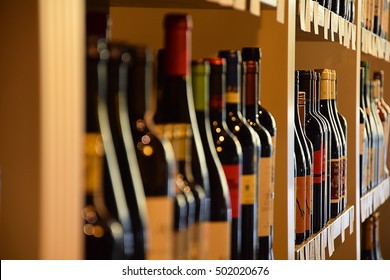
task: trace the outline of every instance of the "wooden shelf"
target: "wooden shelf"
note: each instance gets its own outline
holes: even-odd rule
[[[353,226],[354,222],[354,206],[351,206],[341,213],[340,213],[338,217],[331,219],[321,231],[313,235],[307,240],[303,243],[295,246],[295,259],[300,260],[325,260],[327,256],[326,255],[326,250],[327,248],[329,258],[334,253],[335,249],[335,240],[341,235],[341,243],[343,243],[345,239],[345,231],[349,226],[349,234],[352,235],[354,228]]]

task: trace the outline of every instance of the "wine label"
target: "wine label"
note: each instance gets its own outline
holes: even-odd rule
[[[197,222],[187,227],[187,228],[185,240],[186,244],[186,252],[185,259],[189,259],[196,258],[197,260],[197,256],[195,256],[196,250],[195,248],[197,248],[195,242],[195,234],[196,224],[199,222]]]
[[[226,103],[236,104],[240,103],[240,96],[239,92],[231,91],[227,91],[226,94]]]
[[[272,157],[261,157],[259,167],[260,173],[259,180],[259,184],[258,199],[259,203],[258,210],[258,218],[259,216],[258,225],[258,235],[262,237],[269,236],[270,234],[270,222],[271,218],[272,198],[272,192],[271,188],[272,182]]]
[[[146,197],[146,201],[148,217],[148,237],[149,247],[147,253],[147,260],[170,260],[174,258],[173,250],[174,244],[174,223],[173,219],[174,207],[174,202],[172,198],[168,197]]]
[[[187,157],[188,154],[191,154],[190,145],[190,133],[191,125],[190,125],[186,123],[181,123],[183,124],[174,124],[173,127],[173,135],[172,144],[174,149],[175,157],[177,161],[185,161]]]
[[[343,156],[345,157],[342,157],[342,162],[343,168],[342,172],[343,172],[342,176],[341,187],[341,197],[344,198],[346,197],[347,191],[347,156]]]
[[[363,155],[364,151],[364,143],[365,145],[364,139],[364,135],[365,127],[364,122],[362,125],[361,123],[359,127],[360,131],[360,142],[359,149],[360,155]]]
[[[192,260],[196,260],[200,259],[201,252],[202,248],[202,240],[203,242],[202,230],[204,222],[196,222],[192,227],[192,238],[192,245],[189,250],[189,255],[188,259]]]
[[[331,159],[331,203],[336,203],[339,201],[340,187],[340,159]]]
[[[305,212],[306,196],[306,177],[304,176],[299,176],[297,177],[296,178],[296,196],[295,217],[295,223],[296,233],[304,233],[306,229],[306,216]]]
[[[243,174],[241,178],[242,178],[241,188],[242,186],[241,195],[241,204],[244,205],[251,205],[255,203],[256,195],[256,178],[255,174]]]
[[[272,173],[271,180],[271,200],[270,219],[270,226],[273,227],[274,222],[274,208],[275,190],[275,173],[276,155],[276,136],[272,136],[273,151],[272,156],[272,165],[271,169]]]
[[[241,197],[240,190],[240,182],[241,178],[240,169],[240,165],[236,164],[232,165],[224,164],[223,167],[224,172],[226,177],[229,189],[231,205],[232,213],[232,218],[238,218],[240,215],[240,195]]]
[[[231,223],[226,221],[222,221],[218,222],[209,222],[209,251],[208,260],[228,260],[232,257],[230,256],[231,240]]]
[[[103,161],[104,149],[101,136],[99,133],[87,133],[85,136],[84,150],[85,154],[85,180],[86,192],[90,194],[100,189],[102,185],[103,169]]]
[[[323,151],[324,150],[320,149],[316,151],[314,151],[314,157],[313,155],[314,160],[313,169],[314,170],[313,177],[313,183],[317,184],[321,184],[322,182],[322,178],[323,174],[322,169],[324,164],[323,160],[324,161]],[[321,146],[322,148],[322,143]]]
[[[375,180],[375,161],[376,149],[373,147],[371,147],[370,150],[370,155],[369,153],[370,159],[370,186]]]
[[[384,178],[384,147],[382,146],[380,147],[379,158],[379,174],[380,178]]]

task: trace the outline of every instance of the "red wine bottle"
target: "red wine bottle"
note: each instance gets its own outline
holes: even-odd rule
[[[313,84],[312,91],[313,95],[312,106],[312,111],[315,116],[321,121],[322,127],[324,134],[324,140],[323,150],[324,154],[323,165],[322,171],[323,171],[322,181],[323,189],[323,226],[328,222],[331,215],[331,181],[330,177],[331,169],[331,158],[330,154],[331,146],[331,129],[330,124],[320,111],[320,76],[320,72],[313,71]]]
[[[237,138],[241,144],[243,156],[243,164],[241,204],[242,220],[242,230],[241,259],[255,259],[258,246],[258,235],[257,231],[258,215],[257,210],[258,172],[259,160],[261,151],[260,140],[256,133],[242,116],[241,107],[241,52],[236,50],[223,50],[218,53],[219,57],[226,59],[226,120],[228,128]]]
[[[341,145],[339,139],[338,132],[333,115],[331,103],[331,71],[328,69],[323,69],[321,73],[320,100],[320,111],[323,115],[328,121],[330,125],[331,129],[331,147],[330,151],[331,161],[331,174],[330,178],[331,186],[331,217],[335,217],[339,214],[340,210],[340,194],[341,186],[340,179]]]
[[[123,234],[124,251],[123,255],[125,259],[135,259],[137,255],[135,247],[135,238],[134,225],[130,211],[129,199],[131,199],[125,189],[132,188],[135,184],[142,187],[141,176],[131,176],[125,171],[130,172],[126,168],[127,158],[118,158],[121,141],[123,141],[120,131],[120,125],[116,114],[117,106],[114,95],[119,91],[119,65],[121,61],[120,57],[122,53],[122,49],[118,49],[114,46],[115,52],[104,42],[100,42],[99,46],[100,58],[98,66],[98,117],[106,158],[104,182],[105,186],[104,190],[105,202],[109,210],[118,220],[122,224]],[[127,153],[122,145],[122,157]],[[142,254],[143,249],[137,253]],[[137,169],[137,164],[133,166]]]
[[[127,73],[129,67],[131,67],[129,58],[131,55],[131,51],[128,45],[124,43],[108,43],[107,48],[109,55],[107,62],[101,54],[101,67],[106,66],[106,70],[108,74],[108,85],[107,106],[109,122],[114,145],[117,157],[119,168],[122,179],[124,191],[132,222],[134,237],[134,259],[145,259],[148,241],[147,238],[147,215],[145,195],[143,187],[142,180],[135,152],[133,138],[128,121],[128,115],[127,108],[122,101],[122,94],[129,90],[129,81]]]
[[[231,235],[231,258],[235,260],[241,259],[241,246],[242,232],[241,225],[242,221],[241,208],[241,196],[242,178],[243,158],[241,146],[236,136],[228,129],[226,121],[225,96],[225,87],[226,63],[224,59],[220,58],[207,59],[210,65],[209,89],[210,99],[209,105],[210,113],[210,125],[214,144],[225,175],[226,176],[228,185],[232,212]]]
[[[369,126],[368,121],[366,115],[364,111],[365,106],[364,103],[364,96],[363,89],[364,91],[365,69],[362,67],[360,67],[360,96],[359,119],[360,140],[359,147],[359,168],[360,172],[359,173],[360,195],[363,196],[368,192],[369,188],[368,173],[369,175],[369,163],[368,159],[370,143],[371,139],[370,140],[368,132]]]
[[[272,199],[272,183],[273,179],[272,166],[272,161],[273,147],[271,135],[269,133],[260,123],[258,116],[259,83],[258,80],[258,62],[252,60],[247,61],[243,61],[243,87],[243,103],[242,114],[250,126],[255,130],[259,137],[261,142],[261,153],[259,169],[258,210],[258,238],[259,246],[257,254],[257,259],[266,260],[273,260],[271,231]]]
[[[231,259],[231,224],[232,218],[228,183],[216,150],[212,136],[209,114],[209,84],[210,66],[208,61],[202,60],[197,60],[192,62],[192,77],[194,100],[196,113],[196,117],[203,146],[210,182],[210,221],[208,224],[208,253],[206,257],[209,259]]]
[[[295,244],[301,244],[306,238],[306,190],[307,168],[308,168],[305,150],[301,142],[301,138],[299,135],[298,130],[300,124],[298,114],[297,97],[299,90],[299,72],[295,70],[295,87],[294,106],[295,110],[294,131],[294,151],[296,171],[295,176],[295,187],[294,185],[295,193]]]
[[[275,174],[276,152],[276,137],[277,131],[276,122],[274,117],[270,111],[265,108],[261,101],[261,49],[257,47],[244,47],[242,50],[242,57],[243,61],[254,61],[258,63],[258,87],[257,104],[258,110],[257,117],[261,125],[267,130],[271,137],[272,143],[271,168],[271,183],[270,188],[271,196],[270,225],[270,245],[269,243],[271,257],[269,258],[273,259],[273,243],[274,221],[274,196]],[[261,165],[260,163],[260,168],[264,169]]]
[[[85,160],[85,185],[86,189],[84,206],[82,210],[82,217],[84,221],[83,229],[84,239],[84,258],[97,260],[120,259],[124,258],[123,229],[121,224],[106,207],[105,199],[104,195],[103,174],[105,155],[98,119],[98,86],[97,67],[99,60],[99,55],[97,47],[98,42],[96,37],[92,36],[88,38],[86,66],[87,70],[86,93],[86,130],[84,146]]]
[[[336,71],[332,69],[331,82],[331,101],[333,116],[338,130],[339,138],[341,146],[341,175],[340,179],[341,187],[340,199],[341,197],[340,206],[340,211],[342,211],[346,208],[347,202],[347,168],[348,164],[347,155],[347,147],[348,149],[347,140],[347,127],[348,127],[346,119],[343,115],[339,113],[337,105],[338,92],[337,89],[337,80]]]
[[[197,124],[193,101],[191,78],[191,37],[192,21],[191,16],[184,14],[167,14],[164,20],[164,58],[160,62],[162,65],[162,85],[163,89],[159,99],[155,119],[156,124],[167,126],[172,126],[172,144],[174,148],[178,168],[176,176],[176,182],[181,189],[186,195],[191,193],[195,199],[196,210],[194,227],[190,231],[189,235],[193,235],[193,240],[189,254],[189,259],[198,259],[201,248],[201,243],[202,237],[198,234],[204,230],[198,228],[203,226],[205,221],[209,220],[209,192],[208,185],[202,185],[194,178],[193,167],[197,165],[192,163],[193,155],[192,149],[194,140],[199,153],[203,153],[203,149]]]
[[[328,140],[324,137],[323,128],[320,120],[313,112],[313,104],[315,101],[313,90],[313,77],[314,71],[299,71],[299,89],[305,93],[305,99],[300,101],[306,106],[301,109],[300,115],[301,117],[301,123],[304,133],[308,138],[312,144],[313,148],[313,206],[312,210],[313,224],[313,232],[316,233],[322,228],[323,224],[324,203],[323,201],[326,187],[325,180],[322,176],[326,175],[323,169],[324,165],[324,159],[326,159],[326,155],[324,155],[324,147],[326,150],[326,144],[323,142]]]
[[[130,67],[121,69],[121,74],[128,77],[128,87],[127,91],[120,91],[118,100],[121,112],[121,124],[123,132],[131,130],[133,138],[138,164],[140,171],[146,197],[147,213],[149,229],[148,235],[149,239],[149,244],[147,254],[147,259],[174,259],[173,252],[174,208],[174,192],[175,188],[174,175],[174,154],[173,149],[170,143],[162,134],[158,134],[157,130],[152,118],[151,103],[151,94],[153,62],[153,54],[151,48],[140,46],[132,46],[130,49]]]

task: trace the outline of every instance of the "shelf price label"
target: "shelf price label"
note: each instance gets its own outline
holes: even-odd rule
[[[285,5],[285,0],[277,0],[277,22],[284,24]]]

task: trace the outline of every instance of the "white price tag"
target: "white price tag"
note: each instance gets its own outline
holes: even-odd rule
[[[334,243],[332,227],[331,225],[328,229],[327,235],[328,243],[328,252],[329,256],[333,256],[332,255],[334,251]]]
[[[310,258],[310,247],[309,245],[311,244],[307,243],[304,247],[305,253],[305,260],[309,260]]]
[[[285,7],[285,0],[277,0],[277,22],[284,24]]]
[[[325,228],[322,232],[320,236],[321,236],[321,259],[324,260],[325,260],[326,256],[325,255],[325,250],[327,246],[327,228]]]
[[[314,238],[315,250],[314,248],[315,252],[315,260],[321,260],[321,237],[322,236],[318,235]]]
[[[313,25],[315,34],[318,35],[319,33],[319,14],[318,16],[319,11],[318,10],[319,4],[318,2],[314,2],[313,5]]]
[[[350,39],[351,41],[350,34],[350,23],[347,21],[346,20],[344,27],[345,27],[344,36],[344,46],[348,48],[349,50],[350,46]]]
[[[305,18],[305,0],[300,0],[299,3],[299,12],[300,22],[300,26],[302,31],[306,31]]]
[[[349,224],[350,234],[352,234],[354,229],[354,208],[351,208],[349,217],[350,219]]]
[[[235,0],[233,4],[234,9],[244,11],[246,8],[246,0]]]
[[[305,28],[306,32],[311,32],[311,0],[306,0],[305,9]]]
[[[304,248],[301,248],[299,251],[299,258],[300,260],[304,260],[305,259],[304,252]]]
[[[256,16],[260,16],[260,1],[258,0],[251,0],[250,3],[250,13]]]
[[[386,43],[386,61],[389,62],[390,62],[390,43],[388,40]]]
[[[341,231],[341,218],[339,218],[334,221],[334,222],[331,226],[333,235],[333,239],[335,239],[340,235]]]
[[[328,40],[328,34],[330,23],[330,11],[328,9],[324,9],[325,12],[324,17],[325,15],[324,20],[324,39]]]
[[[314,240],[311,240],[308,245],[309,245],[309,260],[315,260],[315,245]]]
[[[219,0],[219,3],[221,6],[232,7],[233,5],[234,0]]]
[[[318,4],[318,2],[314,2],[317,3],[318,9],[318,22],[319,26],[324,27],[325,23],[325,11],[324,7]]]
[[[351,24],[352,28],[351,37],[352,50],[356,50],[356,26],[355,24]]]
[[[361,36],[361,43],[362,41],[361,46],[362,52],[367,53],[367,44],[366,35],[366,31],[363,27],[362,29]]]

